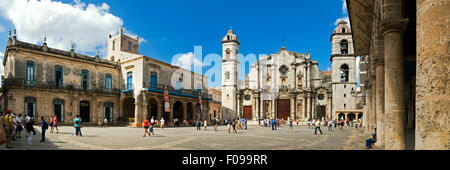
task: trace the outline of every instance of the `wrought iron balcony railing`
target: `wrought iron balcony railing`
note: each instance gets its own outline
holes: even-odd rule
[[[30,89],[46,89],[64,91],[64,90],[75,91],[81,91],[94,93],[113,94],[120,94],[120,93],[119,89],[111,88],[113,89],[107,89],[103,87],[91,86],[86,86],[67,84],[60,84],[53,82],[28,81],[27,81],[23,79],[5,79],[2,83],[2,88],[3,86],[6,90],[7,89],[11,87],[20,87]]]

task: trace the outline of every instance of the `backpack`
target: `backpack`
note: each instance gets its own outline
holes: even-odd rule
[[[46,121],[43,121],[43,129],[48,129],[48,125]]]

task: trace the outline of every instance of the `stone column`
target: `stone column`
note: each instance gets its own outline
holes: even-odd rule
[[[135,121],[133,125],[133,127],[140,127],[142,123],[143,122],[141,118],[142,108],[142,104],[138,97],[136,101],[135,99],[135,115],[134,119]]]
[[[171,126],[175,125],[173,123],[173,119],[174,105],[175,101],[172,99],[168,100],[170,101],[170,107],[169,120],[164,120],[167,121],[167,125]]]
[[[309,94],[305,94],[308,96],[304,98],[307,99],[305,101],[306,105],[305,103],[306,111],[306,116],[307,120],[310,120],[311,119],[310,114],[310,101]]]
[[[382,147],[384,147],[385,139],[385,132],[384,127],[385,129],[384,108],[385,105],[384,100],[385,95],[384,88],[384,61],[382,57],[384,56],[380,55],[377,59],[375,63],[376,65],[376,75],[377,73],[376,80],[376,87],[377,85],[376,92],[376,108],[377,136],[377,140],[376,145]]]
[[[142,101],[143,106],[142,110],[143,114],[143,121],[148,118],[148,101],[147,103],[148,98],[146,93],[143,93],[143,103]]]
[[[259,99],[260,104],[259,102],[260,112],[260,116],[265,117],[266,112],[265,114],[264,109],[264,100],[261,99],[261,94],[260,96],[260,101]]]
[[[417,53],[416,110],[415,150],[449,150],[449,128],[450,93],[449,79],[450,71],[449,67],[450,63],[449,38],[450,12],[449,14],[450,1],[446,0],[421,0],[417,2]]]
[[[290,117],[292,120],[295,116],[295,101],[294,96],[291,97],[290,108],[291,112]]]
[[[385,149],[390,150],[404,150],[405,148],[405,103],[404,86],[405,82],[404,73],[403,38],[403,31],[405,30],[408,19],[402,18],[402,5],[401,0],[391,0],[393,1],[384,2],[383,7],[383,14],[381,24],[381,33],[383,33],[385,40],[385,108]]]
[[[275,99],[272,99],[271,110],[272,110],[271,117],[271,118],[275,118]]]
[[[371,86],[373,86],[369,83],[366,87],[366,112],[364,116],[365,120],[364,121],[366,126],[365,131],[365,132],[370,134],[373,133],[374,126],[373,125],[371,120],[372,108],[372,96],[371,91],[372,93]]]

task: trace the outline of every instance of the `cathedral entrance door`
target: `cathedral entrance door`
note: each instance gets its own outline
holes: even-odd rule
[[[290,104],[291,100],[289,99],[280,99],[278,100],[277,101],[277,117],[278,119],[282,119],[287,120],[288,117],[290,117]]]
[[[252,120],[252,106],[244,106],[244,113],[243,117],[247,119],[248,120]]]

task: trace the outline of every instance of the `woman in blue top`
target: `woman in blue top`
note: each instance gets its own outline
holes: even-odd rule
[[[81,129],[81,119],[80,119],[78,114],[77,114],[75,119],[74,120],[74,126],[76,131],[76,135],[77,137],[79,132],[80,136],[82,136]]]

